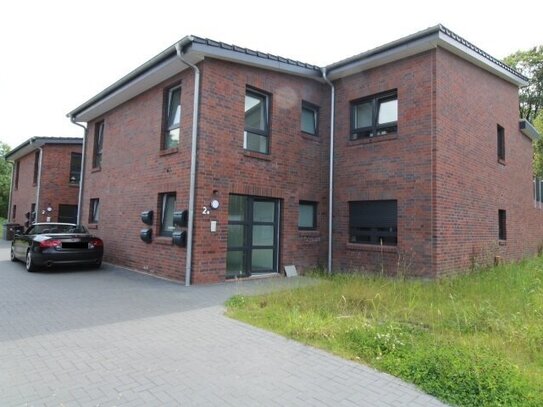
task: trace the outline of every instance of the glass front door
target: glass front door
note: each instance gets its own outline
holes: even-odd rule
[[[277,272],[278,210],[278,200],[238,195],[230,195],[229,208],[229,218],[227,244],[227,278],[242,277],[254,274]]]

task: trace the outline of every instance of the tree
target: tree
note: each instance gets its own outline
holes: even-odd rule
[[[532,122],[536,119],[538,115],[543,108],[543,44],[526,51],[519,51],[505,58],[504,62],[512,67],[524,75],[529,78],[529,85],[520,90],[520,117]]]
[[[543,178],[543,138],[539,138],[538,140],[534,142],[534,156],[533,165],[534,173],[538,178]],[[534,127],[538,130],[539,134],[543,137],[543,110],[541,110],[538,115],[534,121]]]
[[[11,150],[10,146],[0,141],[0,217],[5,218],[7,217],[9,201],[9,197],[11,181],[11,177],[12,165],[5,160],[5,155]]]

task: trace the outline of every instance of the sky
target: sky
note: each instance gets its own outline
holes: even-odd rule
[[[186,35],[191,34],[282,56],[321,66],[343,59],[440,23],[495,57],[500,59],[520,49],[525,50],[543,43],[543,0],[527,0],[517,3],[512,2],[412,0],[395,1],[336,0],[332,2],[284,0],[264,1],[225,0],[221,1],[154,0],[150,1],[91,0],[28,0],[24,1],[4,1],[0,7],[0,141],[15,147],[31,137],[82,137],[82,129],[69,122],[66,114]]]

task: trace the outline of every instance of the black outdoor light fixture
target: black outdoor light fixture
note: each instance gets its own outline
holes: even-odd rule
[[[153,221],[153,210],[147,210],[149,211],[145,211],[141,212],[141,218],[142,222],[148,225],[152,225]]]
[[[150,243],[152,240],[152,228],[144,228],[140,230],[140,236],[141,240],[147,243]]]
[[[174,226],[183,227],[187,227],[188,223],[188,210],[183,210],[181,211],[175,211],[173,214],[173,222]]]
[[[172,240],[173,244],[182,247],[186,247],[187,239],[187,232],[185,231],[177,230],[172,233]]]

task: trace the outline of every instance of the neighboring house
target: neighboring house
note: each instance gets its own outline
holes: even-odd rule
[[[335,269],[362,269],[433,276],[468,268],[480,263],[519,258],[535,252],[543,242],[543,212],[535,206],[531,168],[533,127],[518,120],[518,88],[527,84],[526,78],[445,28],[436,26],[324,68],[189,35],[68,114],[72,121],[88,123],[83,191],[82,220],[104,239],[108,261],[188,283],[215,282],[234,277],[281,272],[286,265],[295,265],[300,269],[318,265]]]
[[[34,222],[77,222],[77,214],[82,154],[82,138],[38,137],[32,137],[8,153],[5,158],[13,164],[13,171],[10,196],[9,222],[27,226]]]

